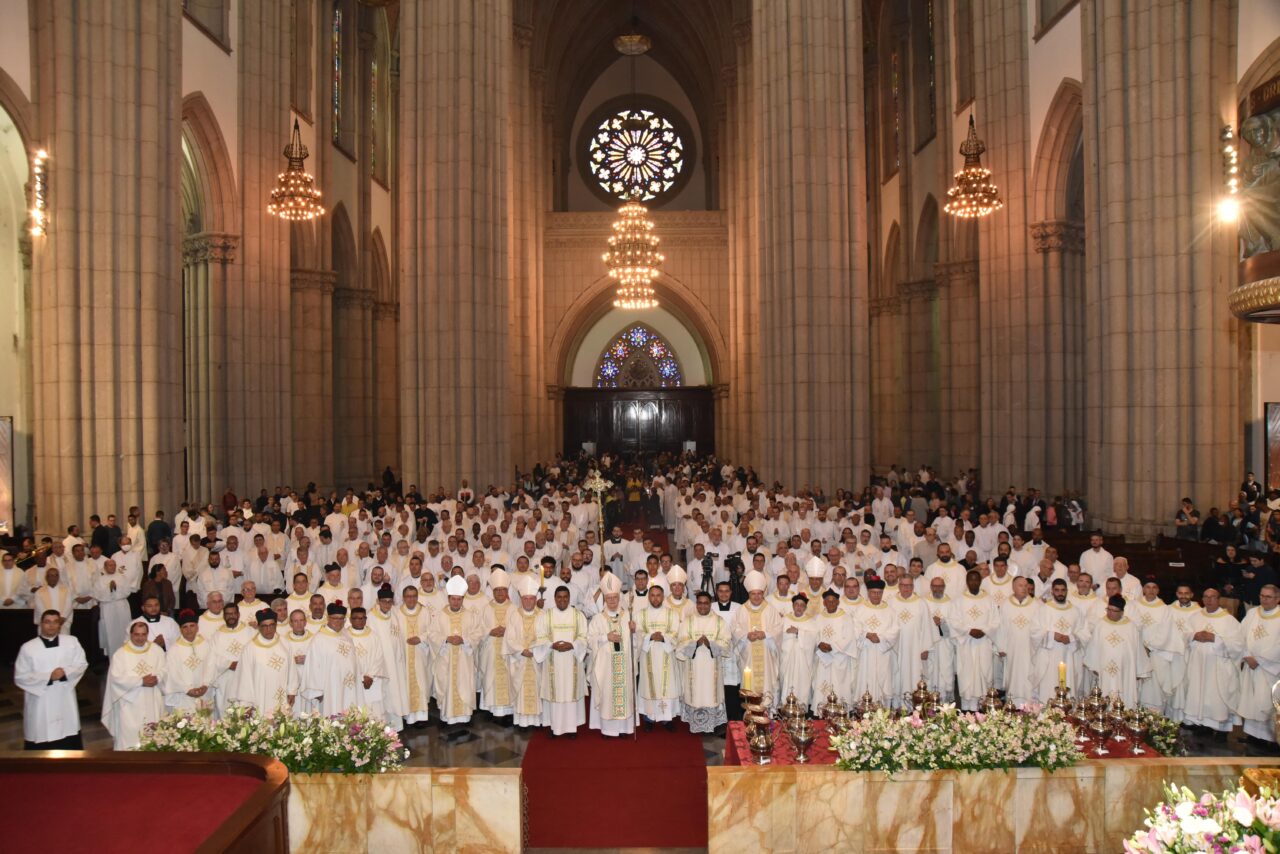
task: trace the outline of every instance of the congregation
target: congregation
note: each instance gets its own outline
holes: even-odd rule
[[[24,694],[27,748],[79,747],[77,684],[89,665],[72,630],[75,619],[96,611],[98,642],[110,661],[101,714],[118,750],[138,747],[145,725],[179,708],[221,715],[235,703],[273,714],[337,714],[359,706],[396,728],[465,724],[478,712],[513,727],[547,727],[553,736],[574,737],[582,724],[609,737],[683,720],[693,732],[719,732],[738,711],[739,688],[761,691],[772,704],[792,695],[814,712],[833,694],[848,705],[867,695],[883,706],[902,706],[921,679],[963,709],[974,710],[994,686],[1015,706],[1047,703],[1063,677],[1079,697],[1094,688],[1224,736],[1238,725],[1262,750],[1275,742],[1270,688],[1280,677],[1280,588],[1262,581],[1242,622],[1223,604],[1221,590],[1137,578],[1098,534],[1080,554],[1063,555],[1050,541],[1084,517],[1077,501],[1059,518],[1034,490],[980,503],[974,472],[943,485],[930,470],[883,479],[859,493],[764,486],[749,469],[691,456],[625,461],[608,455],[542,464],[507,489],[400,490],[389,470],[381,486],[322,497],[311,487],[241,500],[228,491],[220,507],[183,505],[170,524],[160,510],[144,531],[135,507],[124,527],[93,517],[87,537],[73,524],[64,538],[0,561],[0,608],[31,610],[38,633],[19,651],[13,678]],[[1273,577],[1259,552],[1257,578]]]

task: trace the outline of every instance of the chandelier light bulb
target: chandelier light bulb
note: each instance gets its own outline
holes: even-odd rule
[[[647,216],[647,209],[634,199],[622,205],[618,212],[620,217],[613,223],[613,233],[608,240],[608,250],[602,256],[609,274],[617,283],[614,306],[621,309],[644,310],[655,308],[658,304],[652,283],[664,259],[658,248],[660,240],[653,232],[654,224]]]

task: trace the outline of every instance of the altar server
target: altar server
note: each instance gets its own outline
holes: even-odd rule
[[[165,653],[161,648],[147,639],[147,624],[139,618],[130,625],[128,641],[112,656],[103,703],[102,722],[113,738],[113,749],[118,750],[132,750],[138,748],[144,725],[160,720],[164,713],[164,700],[160,684],[166,673]]]
[[[553,737],[567,734],[575,737],[577,728],[587,722],[584,701],[586,688],[585,663],[587,652],[587,623],[581,612],[570,606],[571,592],[568,585],[562,584],[553,593],[553,606],[543,610],[537,631],[541,640],[549,645],[542,671],[542,684],[543,718]],[[610,574],[604,577],[605,581],[617,577]]]
[[[46,610],[41,614],[38,635],[25,642],[20,649],[14,667],[14,682],[24,693],[23,731],[25,750],[45,750],[52,749],[83,750],[76,687],[87,669],[86,657],[78,639],[61,633],[62,617],[57,610]]]

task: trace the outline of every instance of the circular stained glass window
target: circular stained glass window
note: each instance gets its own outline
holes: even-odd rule
[[[654,105],[617,109],[594,117],[594,131],[586,143],[585,161],[590,180],[598,191],[618,200],[636,199],[647,202],[667,196],[683,184],[691,165],[686,162],[691,155],[687,131],[681,131],[682,121]]]

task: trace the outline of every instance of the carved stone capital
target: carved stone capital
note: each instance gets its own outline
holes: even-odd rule
[[[337,275],[334,271],[295,268],[290,271],[290,282],[292,291],[316,291],[329,294],[333,293]]]
[[[182,249],[184,265],[210,262],[223,264],[234,262],[239,240],[239,235],[206,232],[185,236]]]
[[[515,43],[521,47],[527,47],[533,43],[533,27],[528,24],[518,22],[511,25],[511,38],[515,40]]]
[[[1046,221],[1030,225],[1030,231],[1035,252],[1039,253],[1058,252],[1083,255],[1084,251],[1084,232],[1083,223],[1070,221]]]
[[[873,298],[870,302],[869,313],[872,318],[884,315],[897,315],[901,310],[901,301],[899,297],[894,296]]]
[[[384,319],[399,320],[399,307],[398,303],[392,302],[374,301],[373,310],[375,319]]]
[[[938,288],[937,281],[932,278],[900,282],[898,286],[899,295],[905,299],[929,299],[936,295]]]
[[[938,287],[942,287],[953,281],[962,281],[966,279],[976,279],[978,272],[977,262],[972,260],[960,260],[962,261],[942,262],[936,263],[934,267],[934,278]]]

